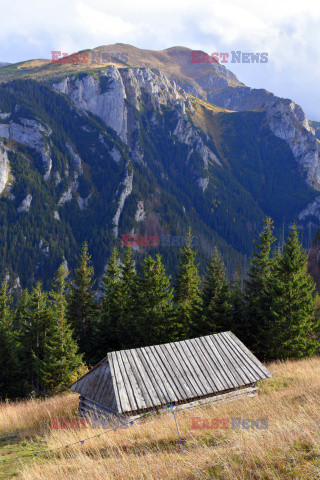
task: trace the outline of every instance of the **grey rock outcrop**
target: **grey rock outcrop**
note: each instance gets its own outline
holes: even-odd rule
[[[266,112],[269,127],[276,136],[286,141],[290,148],[299,166],[300,171],[306,182],[316,190],[320,190],[320,145],[315,136],[313,128],[309,124],[307,118],[301,107],[289,99],[285,99],[277,97],[273,94],[261,89],[252,89],[248,87],[231,87],[218,94],[211,96],[210,101],[216,105],[229,110],[242,111],[256,110],[260,109]]]
[[[173,133],[179,141],[189,146],[189,157],[193,151],[197,151],[202,155],[204,162],[204,168],[208,169],[208,160],[221,164],[215,154],[206,146],[198,133],[189,120],[187,111],[192,112],[193,108],[186,92],[173,80],[169,78],[157,69],[141,68],[120,69],[113,65],[95,75],[84,75],[79,78],[72,76],[52,85],[55,90],[68,96],[74,104],[84,112],[90,112],[101,118],[107,126],[111,127],[128,146],[131,158],[141,163],[144,163],[144,152],[138,140],[139,123],[130,109],[131,105],[139,111],[143,103],[153,113],[152,122],[157,124],[156,112],[162,104],[174,110],[176,121],[176,127]],[[111,152],[112,157],[118,163],[121,157],[117,150],[113,148]]]
[[[18,206],[18,212],[28,212],[30,209],[32,200],[32,196],[31,194],[27,194],[26,198],[23,200],[20,206],[19,208]]]
[[[122,212],[125,202],[125,201],[132,191],[133,181],[133,171],[130,173],[126,172],[126,176],[122,184],[123,187],[118,204],[118,207],[116,213],[113,218],[113,233],[117,238],[118,234],[118,228],[120,216]]]
[[[320,145],[315,137],[313,129],[309,125],[307,119],[301,107],[290,100],[286,99],[281,99],[266,105],[266,109],[269,126],[276,136],[286,141],[299,165],[301,173],[308,184],[316,190],[320,190]]]
[[[4,146],[0,143],[0,195],[1,195],[5,188],[7,184],[9,177],[9,162],[7,154],[7,152]]]
[[[52,133],[51,129],[47,126],[45,126],[34,120],[24,118],[20,118],[19,123],[9,120],[9,117],[6,117],[7,123],[0,123],[0,137],[13,140],[36,150],[41,154],[45,169],[44,179],[47,180],[50,176],[52,165],[52,160],[50,154],[50,148],[47,139]]]

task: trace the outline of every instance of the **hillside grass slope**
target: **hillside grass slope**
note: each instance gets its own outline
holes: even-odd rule
[[[304,360],[273,363],[268,366],[274,378],[260,382],[258,397],[222,404],[177,411],[176,415],[184,450],[184,456],[181,452],[173,415],[170,410],[136,422],[129,428],[115,431],[91,429],[65,430],[51,430],[51,418],[57,416],[69,418],[76,416],[78,396],[67,394],[41,400],[33,400],[0,404],[0,436],[18,432],[17,438],[0,442],[0,479],[39,480],[60,480],[71,479],[88,480],[109,479],[154,479],[277,480],[302,479],[311,480],[320,479],[320,357]],[[229,429],[192,429],[192,417],[211,418],[230,418]],[[231,429],[231,417],[256,419],[268,418],[268,429]],[[96,437],[65,449],[60,447],[102,433],[100,438]],[[39,451],[39,457],[32,456]]]

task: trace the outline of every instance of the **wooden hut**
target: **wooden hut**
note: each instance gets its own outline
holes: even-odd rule
[[[114,412],[133,418],[171,403],[179,408],[211,402],[219,402],[237,398],[247,395],[252,396],[256,394],[258,381],[272,376],[267,369],[245,346],[231,331],[187,340],[108,353],[106,357],[71,386],[72,390],[80,394],[79,414],[87,415],[94,411],[103,414]]]

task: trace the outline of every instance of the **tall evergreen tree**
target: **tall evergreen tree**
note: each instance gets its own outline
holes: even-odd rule
[[[73,329],[75,338],[79,346],[80,352],[84,354],[85,361],[89,359],[90,354],[91,340],[94,318],[97,312],[93,289],[92,291],[94,270],[91,264],[91,259],[88,250],[87,242],[84,242],[82,249],[80,261],[75,273],[75,278],[70,287],[70,291],[68,297],[68,319]]]
[[[92,353],[93,351],[93,363],[97,362],[106,356],[107,352],[112,351],[119,350],[121,345],[118,333],[122,312],[123,303],[122,296],[120,276],[120,267],[118,263],[118,252],[116,247],[114,247],[102,278],[101,285],[101,289],[102,295],[97,320],[94,325],[93,344]]]
[[[264,357],[274,359],[297,358],[311,355],[320,347],[319,336],[319,320],[315,316],[315,306],[316,302],[314,281],[307,271],[307,254],[302,249],[296,227],[293,227],[285,245],[283,255],[278,255],[272,269],[267,283],[270,306],[270,313],[266,327],[266,340]]]
[[[18,332],[23,325],[24,325],[26,316],[28,315],[28,311],[30,300],[30,295],[28,289],[26,288],[22,293],[18,301],[17,307],[14,313],[13,322],[14,329]]]
[[[172,290],[170,286],[170,276],[168,277],[161,260],[161,256],[158,254],[154,260],[150,255],[146,257],[141,267],[141,273],[134,287],[135,305],[135,318],[137,323],[136,327],[137,335],[136,346],[152,345],[170,341],[169,332],[170,323],[172,318]]]
[[[69,272],[63,263],[58,269],[53,288],[50,294],[50,298],[51,302],[50,307],[52,322],[50,329],[46,337],[44,347],[44,357],[41,366],[41,373],[42,383],[47,391],[51,393],[56,393],[68,387],[79,373],[83,371],[85,367],[82,362],[82,356],[78,352],[78,346],[72,335],[73,333],[66,316],[67,312],[66,287],[66,278]]]
[[[18,369],[17,360],[17,341],[15,333],[13,330],[12,319],[12,312],[10,307],[11,303],[11,297],[8,288],[7,282],[5,281],[0,290],[0,399],[4,400],[5,396],[13,397],[19,393],[17,378]]]
[[[12,322],[12,314],[10,306],[11,304],[11,296],[9,292],[8,285],[9,284],[5,281],[4,281],[0,289],[0,316],[1,324],[9,329],[11,328]]]
[[[219,252],[216,247],[206,273],[201,294],[202,301],[195,328],[194,335],[207,335],[232,329],[232,297],[229,283],[226,278],[225,267]]]
[[[137,274],[134,261],[132,260],[131,247],[126,247],[125,249],[121,267],[120,282],[120,288],[122,301],[120,318],[117,327],[117,335],[121,348],[129,348],[135,345],[136,339],[137,338],[135,305],[134,290],[137,279]]]
[[[257,249],[251,261],[249,269],[248,278],[245,282],[245,298],[246,302],[245,315],[243,326],[243,336],[241,339],[255,354],[259,355],[263,351],[265,324],[270,311],[266,288],[267,281],[270,275],[272,263],[271,252],[272,245],[275,239],[273,235],[273,223],[270,217],[267,217],[264,222],[264,226],[259,236],[259,242],[254,242]]]
[[[240,275],[238,271],[236,271],[234,277],[231,288],[232,302],[232,332],[239,338],[244,340],[246,335],[245,327],[244,323],[245,319],[245,309],[244,294]]]
[[[177,340],[191,337],[194,330],[194,323],[197,310],[198,311],[201,301],[200,290],[199,292],[200,279],[197,266],[195,263],[195,253],[192,248],[191,243],[192,233],[189,227],[185,245],[180,252],[178,267],[174,287],[174,303],[175,305],[172,335],[173,339]]]
[[[28,392],[34,391],[39,392],[43,390],[43,386],[41,383],[41,366],[44,356],[44,348],[47,335],[51,327],[51,320],[50,313],[47,308],[47,294],[42,291],[41,283],[37,282],[29,297],[28,305],[25,309],[25,315],[21,324],[20,323],[19,338],[21,347],[20,350],[20,358],[21,368],[23,375],[23,389]]]

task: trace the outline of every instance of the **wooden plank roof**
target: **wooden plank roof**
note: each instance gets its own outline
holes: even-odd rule
[[[103,405],[110,401],[110,388],[112,383],[114,392],[112,400],[116,405],[118,411],[124,413],[154,408],[170,402],[179,402],[207,396],[227,390],[238,388],[272,376],[267,369],[244,345],[231,331],[182,341],[109,353],[100,363],[71,386],[72,390]]]

